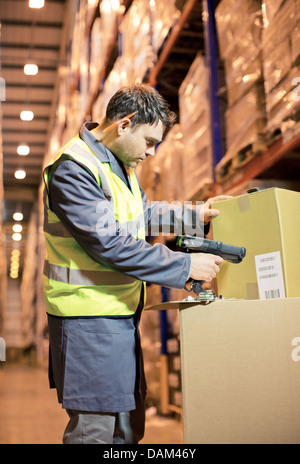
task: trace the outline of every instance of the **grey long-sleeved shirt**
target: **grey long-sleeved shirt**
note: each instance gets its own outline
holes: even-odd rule
[[[92,259],[135,278],[144,281],[168,287],[183,288],[190,275],[191,257],[184,253],[171,251],[165,246],[159,243],[152,245],[141,239],[136,239],[130,235],[119,234],[115,226],[115,216],[101,188],[92,176],[79,164],[67,158],[62,162],[53,166],[49,189],[49,199],[51,208],[79,244]],[[146,228],[149,224],[157,230],[167,222],[171,221],[170,233],[183,222],[189,226],[187,233],[196,226],[200,231],[199,216],[199,210],[194,208],[157,202],[152,203],[147,200],[145,193],[141,190],[144,206]],[[80,136],[88,145],[101,162],[109,162],[112,169],[125,183],[129,189],[130,185],[124,166],[109,150],[94,137],[90,130],[95,127],[97,123],[85,123],[80,132]],[[103,232],[111,224],[118,233],[111,235]]]

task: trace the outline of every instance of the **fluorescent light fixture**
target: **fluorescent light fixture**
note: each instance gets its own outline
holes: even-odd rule
[[[19,233],[15,233],[12,235],[12,239],[15,241],[19,241],[22,240],[22,235]]]
[[[20,221],[23,220],[23,214],[19,212],[15,212],[13,215],[13,219],[16,221]],[[19,253],[19,250],[13,250],[13,252],[17,254],[18,251]]]
[[[22,232],[23,228],[22,225],[18,224],[14,224],[16,225],[13,225],[12,230],[15,232]]]
[[[21,112],[20,115],[21,120],[26,121],[31,121],[34,117],[34,113],[31,111],[30,111],[25,110]]]
[[[13,249],[11,255],[11,259],[14,258],[19,259],[20,255],[20,250],[16,249]]]
[[[112,6],[110,0],[102,0],[102,2],[100,4],[101,13],[110,13],[112,8]]]
[[[14,175],[16,179],[24,179],[26,176],[26,172],[23,170],[19,170],[15,171]]]
[[[19,145],[17,148],[17,153],[20,155],[24,156],[29,154],[30,150],[29,146],[25,145]]]
[[[38,72],[38,66],[35,64],[29,63],[24,66],[24,71],[25,75],[36,75]]]
[[[120,3],[119,0],[111,0],[111,4],[113,11],[118,11],[120,7]]]
[[[38,9],[44,7],[44,0],[29,0],[29,6],[30,8],[34,8]]]

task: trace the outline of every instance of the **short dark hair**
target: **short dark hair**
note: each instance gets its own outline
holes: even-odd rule
[[[106,119],[109,123],[122,118],[134,112],[136,113],[131,119],[132,127],[142,124],[148,124],[152,125],[159,122],[160,119],[164,125],[169,128],[174,124],[176,117],[175,113],[169,110],[169,105],[163,97],[158,93],[154,87],[149,84],[136,84],[120,88],[112,97],[107,105],[106,114]]]

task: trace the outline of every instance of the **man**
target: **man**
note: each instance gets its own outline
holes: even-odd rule
[[[56,388],[59,401],[71,417],[64,434],[63,443],[138,443],[144,432],[144,413],[145,385],[139,335],[139,321],[145,298],[145,282],[182,289],[189,278],[210,282],[218,273],[222,258],[207,254],[188,254],[171,251],[162,244],[151,245],[145,241],[146,231],[150,224],[162,225],[172,217],[172,226],[184,222],[201,226],[199,208],[183,212],[182,206],[174,208],[148,202],[138,183],[134,170],[138,163],[154,154],[156,144],[162,141],[165,128],[173,125],[174,117],[164,99],[150,85],[135,85],[120,89],[110,100],[102,124],[86,123],[78,135],[71,140],[45,169],[45,221],[46,255],[44,271],[44,293],[48,317],[50,350],[50,386]],[[210,208],[210,199],[201,211],[202,219],[206,223],[219,212]]]

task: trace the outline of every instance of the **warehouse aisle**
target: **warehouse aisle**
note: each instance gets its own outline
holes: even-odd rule
[[[60,444],[63,431],[67,422],[66,414],[57,403],[55,391],[48,388],[47,371],[40,369],[36,369],[24,366],[13,366],[5,365],[0,372],[0,444]],[[155,415],[147,419],[145,436],[142,444],[182,444],[182,427],[178,421],[167,418],[161,418]]]

